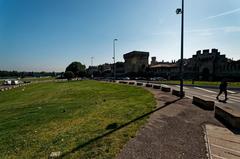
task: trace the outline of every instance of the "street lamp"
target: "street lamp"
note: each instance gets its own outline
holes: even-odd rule
[[[93,66],[93,61],[94,57],[91,57],[91,66]]]
[[[184,0],[182,0],[182,8],[178,8],[176,11],[176,14],[180,14],[182,15],[181,26],[181,53],[180,68],[180,97],[182,98],[184,96],[183,89],[183,57],[184,41]]]
[[[113,59],[114,65],[113,69],[114,73],[114,80],[116,80],[116,69],[115,56],[115,42],[119,39],[114,39],[113,42]]]
[[[91,78],[95,77],[93,75],[94,68],[93,67],[93,61],[94,57],[91,57],[91,67],[93,68],[90,68],[91,74]],[[91,69],[92,69],[92,70],[91,71]]]

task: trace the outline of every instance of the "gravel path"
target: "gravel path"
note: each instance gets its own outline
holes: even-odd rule
[[[124,147],[120,153],[117,157],[117,159],[161,159],[159,158],[168,159],[186,158],[189,159],[203,159],[207,158],[207,152],[204,137],[203,125],[206,123],[209,123],[221,126],[221,125],[214,117],[214,112],[206,111],[199,108],[193,105],[191,100],[186,98],[178,100],[162,109],[159,110],[153,113],[148,120],[148,123],[139,130],[136,137],[129,141]],[[157,101],[157,107],[162,107],[167,102],[171,102],[179,98],[170,95],[171,94],[158,91],[151,89],[147,89],[154,94]]]

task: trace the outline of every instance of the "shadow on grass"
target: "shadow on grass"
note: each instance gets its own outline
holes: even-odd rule
[[[143,118],[151,114],[168,106],[182,99],[180,98],[177,99],[169,102],[167,102],[162,106],[158,108],[157,108],[154,110],[140,116],[126,123],[119,126],[115,123],[108,125],[106,129],[109,130],[107,129],[112,129],[114,130],[110,130],[110,131],[103,134],[88,141],[84,143],[79,145],[71,150],[62,154],[60,157],[61,158],[62,158],[70,154],[75,152],[80,149],[92,143],[117,131]]]
[[[118,124],[116,123],[111,123],[113,124],[109,124],[106,128],[106,130],[114,129],[118,128]]]

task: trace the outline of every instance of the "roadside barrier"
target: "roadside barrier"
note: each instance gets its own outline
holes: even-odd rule
[[[181,91],[175,90],[173,88],[172,93],[172,95],[174,95],[178,97],[184,97],[185,96],[185,92],[184,91],[182,96],[180,92]]]
[[[152,84],[147,83],[146,86],[147,87],[152,87]]]
[[[215,109],[215,117],[220,120],[224,122],[226,124],[232,128],[236,129],[240,129],[240,113],[238,111],[234,111],[231,107],[224,107],[216,106]]]
[[[137,85],[138,86],[143,86],[143,83],[138,82]]]
[[[161,89],[161,86],[159,85],[153,85],[153,88],[156,89]]]
[[[171,88],[167,87],[161,87],[161,91],[167,92],[171,92]]]
[[[198,97],[194,96],[193,95],[193,99],[192,103],[196,105],[205,110],[214,110],[215,102],[213,101],[207,101]]]

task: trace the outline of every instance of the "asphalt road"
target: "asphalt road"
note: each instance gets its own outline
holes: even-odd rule
[[[214,88],[206,88],[194,86],[184,86],[183,88],[185,92],[185,96],[188,98],[192,99],[194,95],[195,96],[201,98],[205,100],[214,101],[216,106],[229,106],[236,110],[240,112],[240,91],[238,90],[228,90],[228,99],[226,103],[220,102],[216,99],[217,94],[218,96],[219,90],[220,89]],[[180,90],[180,86],[178,85],[174,85],[160,84],[163,86],[170,87],[171,89]],[[140,82],[149,83],[155,83],[152,81],[142,81]],[[222,94],[219,98],[219,99],[224,100],[224,94]]]
[[[235,91],[228,91],[228,99],[226,103],[220,102],[216,99],[217,94],[218,96],[219,90],[217,89],[209,89],[198,87],[184,87],[184,92],[185,90],[186,97],[191,98],[193,98],[193,96],[196,96],[201,98],[205,100],[207,100],[214,101],[217,106],[220,105],[224,106],[227,105],[235,108],[239,110],[240,112],[240,93]],[[173,88],[171,89],[175,89],[179,90],[179,86],[177,85],[169,85],[167,86]],[[223,100],[225,99],[224,94],[222,94],[219,98]]]

